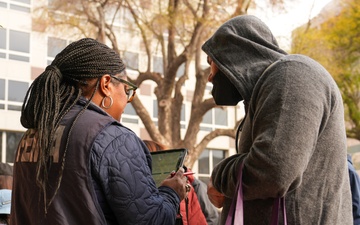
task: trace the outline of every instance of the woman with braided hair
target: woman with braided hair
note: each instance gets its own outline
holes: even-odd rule
[[[166,179],[161,187],[157,188],[151,175],[151,157],[146,146],[134,133],[119,122],[126,104],[133,99],[137,87],[126,79],[125,67],[118,53],[107,46],[89,38],[84,38],[69,45],[55,57],[54,61],[34,81],[27,92],[22,108],[21,123],[27,130],[19,144],[14,165],[14,179],[12,199],[11,224],[29,225],[52,224],[70,225],[85,224],[89,225],[142,224],[174,224],[178,206],[185,195],[186,177],[183,176],[183,169],[179,170],[174,177]]]

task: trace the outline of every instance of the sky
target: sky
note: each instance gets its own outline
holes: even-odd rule
[[[248,12],[261,18],[270,28],[273,33],[277,38],[280,46],[286,50],[290,49],[291,37],[291,31],[297,27],[301,25],[306,23],[310,19],[317,15],[325,5],[332,0],[286,0],[285,7],[285,11],[280,13],[269,12],[269,10],[266,10],[266,14],[262,12],[266,6],[262,7],[258,7],[255,11]]]

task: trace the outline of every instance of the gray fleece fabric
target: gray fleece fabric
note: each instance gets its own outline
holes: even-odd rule
[[[288,225],[353,225],[350,185],[348,179],[346,141],[343,102],[337,86],[329,73],[318,63],[308,57],[300,55],[290,55],[279,48],[277,42],[268,27],[256,17],[247,15],[233,18],[222,25],[202,47],[203,51],[209,55],[222,72],[230,79],[248,104],[247,113],[239,143],[240,153],[223,160],[213,169],[212,176],[214,188],[225,194],[226,199],[222,212],[221,225],[225,224],[225,220],[234,195],[239,166],[243,161],[244,225],[269,225],[274,197],[285,196]],[[283,224],[282,218],[279,224]]]

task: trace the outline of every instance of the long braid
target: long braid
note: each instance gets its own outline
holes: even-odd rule
[[[88,106],[98,87],[99,83],[99,78],[106,74],[110,74],[114,75],[120,73],[125,70],[125,66],[120,58],[119,54],[105,45],[100,43],[93,39],[89,38],[84,38],[69,45],[57,55],[51,65],[46,68],[46,70],[35,79],[27,92],[22,108],[21,118],[21,122],[24,127],[30,129],[36,129],[38,139],[36,143],[40,152],[37,164],[36,182],[43,193],[45,208],[45,213],[47,213],[47,208],[52,202],[60,186],[67,152],[69,139],[74,125],[80,116]],[[98,78],[96,85],[90,100],[79,113],[76,117],[69,131],[66,143],[66,147],[62,157],[61,167],[54,195],[48,200],[47,192],[48,170],[51,165],[50,154],[52,144],[54,140],[56,130],[62,119],[76,103],[81,96],[82,92],[80,86],[87,85],[87,80]]]
[[[59,172],[59,177],[56,186],[56,190],[55,192],[48,202],[48,205],[46,206],[50,206],[50,205],[54,199],[57,193],[57,191],[60,187],[61,182],[63,174],[63,170],[65,165],[66,157],[70,135],[69,136],[68,134],[67,138],[66,145],[62,159],[61,169]],[[70,134],[72,131],[75,124],[78,119],[89,105],[90,105],[91,102],[89,100],[85,106],[84,105],[84,110],[80,111],[78,115],[75,118],[75,119],[70,128],[69,133]],[[98,79],[95,90],[94,91],[90,99],[94,96],[95,93],[98,88],[99,84],[99,79]],[[47,212],[47,208],[45,208],[45,213]]]

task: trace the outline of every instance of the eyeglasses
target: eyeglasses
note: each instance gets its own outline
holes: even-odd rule
[[[130,82],[120,78],[116,77],[112,75],[111,76],[111,77],[120,82],[124,84],[125,84],[124,87],[125,92],[127,96],[127,102],[130,103],[133,99],[136,93],[136,90],[138,87]]]

